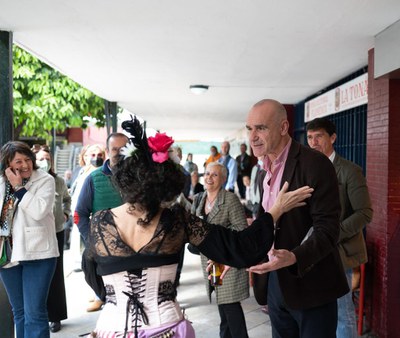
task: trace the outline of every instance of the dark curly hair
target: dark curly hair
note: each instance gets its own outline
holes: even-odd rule
[[[182,192],[185,181],[185,176],[181,166],[169,159],[162,163],[153,162],[150,167],[148,160],[148,155],[143,153],[143,151],[137,150],[134,155],[125,159],[122,155],[113,169],[113,173],[112,178],[115,185],[121,192],[124,202],[131,204],[130,210],[135,210],[135,204],[144,209],[147,213],[145,219],[139,219],[139,224],[145,225],[149,224],[162,205],[173,201]]]
[[[33,164],[33,169],[37,171],[38,167],[36,163],[36,159],[35,155],[31,150],[29,146],[25,143],[20,141],[10,141],[3,145],[0,151],[0,176],[5,175],[5,171],[12,161],[17,153],[24,155],[30,158]]]

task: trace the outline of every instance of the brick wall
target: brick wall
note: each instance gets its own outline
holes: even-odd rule
[[[400,239],[400,80],[392,80],[389,81],[389,152],[388,175],[388,213],[387,234],[388,238],[387,243],[388,250],[387,263],[388,275],[387,286],[387,303],[388,325],[387,332],[389,337],[400,337]]]
[[[366,297],[366,311],[367,325],[380,337],[397,337],[400,330],[400,306],[400,230],[399,221],[400,197],[400,80],[381,79],[375,80],[373,76],[374,72],[374,50],[369,50],[369,74],[367,132],[367,179],[374,210],[374,217],[367,229],[367,243],[369,262],[367,266]]]

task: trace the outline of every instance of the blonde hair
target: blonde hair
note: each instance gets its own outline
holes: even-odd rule
[[[83,146],[78,156],[79,160],[79,166],[84,167],[86,165],[84,159],[84,157],[88,148],[90,147],[90,145],[87,145]]]

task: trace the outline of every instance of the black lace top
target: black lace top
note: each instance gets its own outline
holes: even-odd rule
[[[164,209],[152,239],[137,252],[123,242],[116,228],[113,213],[109,210],[103,210],[98,212],[93,216],[89,238],[89,255],[97,262],[97,271],[99,275],[106,275],[118,272],[149,267],[154,267],[177,263],[179,259],[179,254],[185,243],[189,242],[198,247],[201,252],[209,258],[222,263],[239,268],[247,267],[256,264],[264,259],[273,242],[273,220],[270,214],[266,213],[254,222],[251,226],[240,232],[230,230],[224,227],[209,224],[179,207]]]

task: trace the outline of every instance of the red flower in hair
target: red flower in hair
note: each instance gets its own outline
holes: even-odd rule
[[[148,137],[148,145],[152,152],[152,158],[154,162],[161,163],[165,162],[168,158],[168,150],[170,147],[174,142],[173,138],[168,136],[164,133],[155,133],[157,134],[153,137]]]

